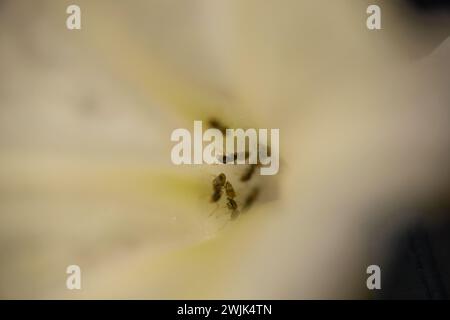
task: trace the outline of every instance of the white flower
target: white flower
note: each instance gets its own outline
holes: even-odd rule
[[[49,1],[33,10],[7,2],[8,16],[28,22],[18,25],[2,19],[1,69],[11,77],[2,79],[1,140],[0,174],[1,218],[0,296],[11,298],[322,298],[350,296],[365,273],[367,242],[366,234],[372,230],[372,219],[384,218],[375,212],[380,205],[427,195],[442,184],[441,169],[448,157],[448,91],[448,40],[423,64],[403,58],[405,45],[396,46],[396,33],[371,34],[364,28],[365,8],[317,0],[311,1],[137,1],[121,4],[104,1],[79,1],[83,19],[81,31],[66,31],[61,23],[62,4]],[[237,193],[247,195],[254,184],[264,188],[253,208],[220,230],[229,213],[223,201],[217,206],[210,203],[212,177],[223,171],[223,166],[174,166],[170,161],[170,132],[177,127],[191,128],[193,120],[217,118],[232,127],[280,128],[282,161],[279,176],[257,177],[249,184],[236,182]],[[65,268],[72,263],[82,268],[82,291],[76,292],[65,289]],[[229,167],[225,174],[237,182],[243,168]]]

